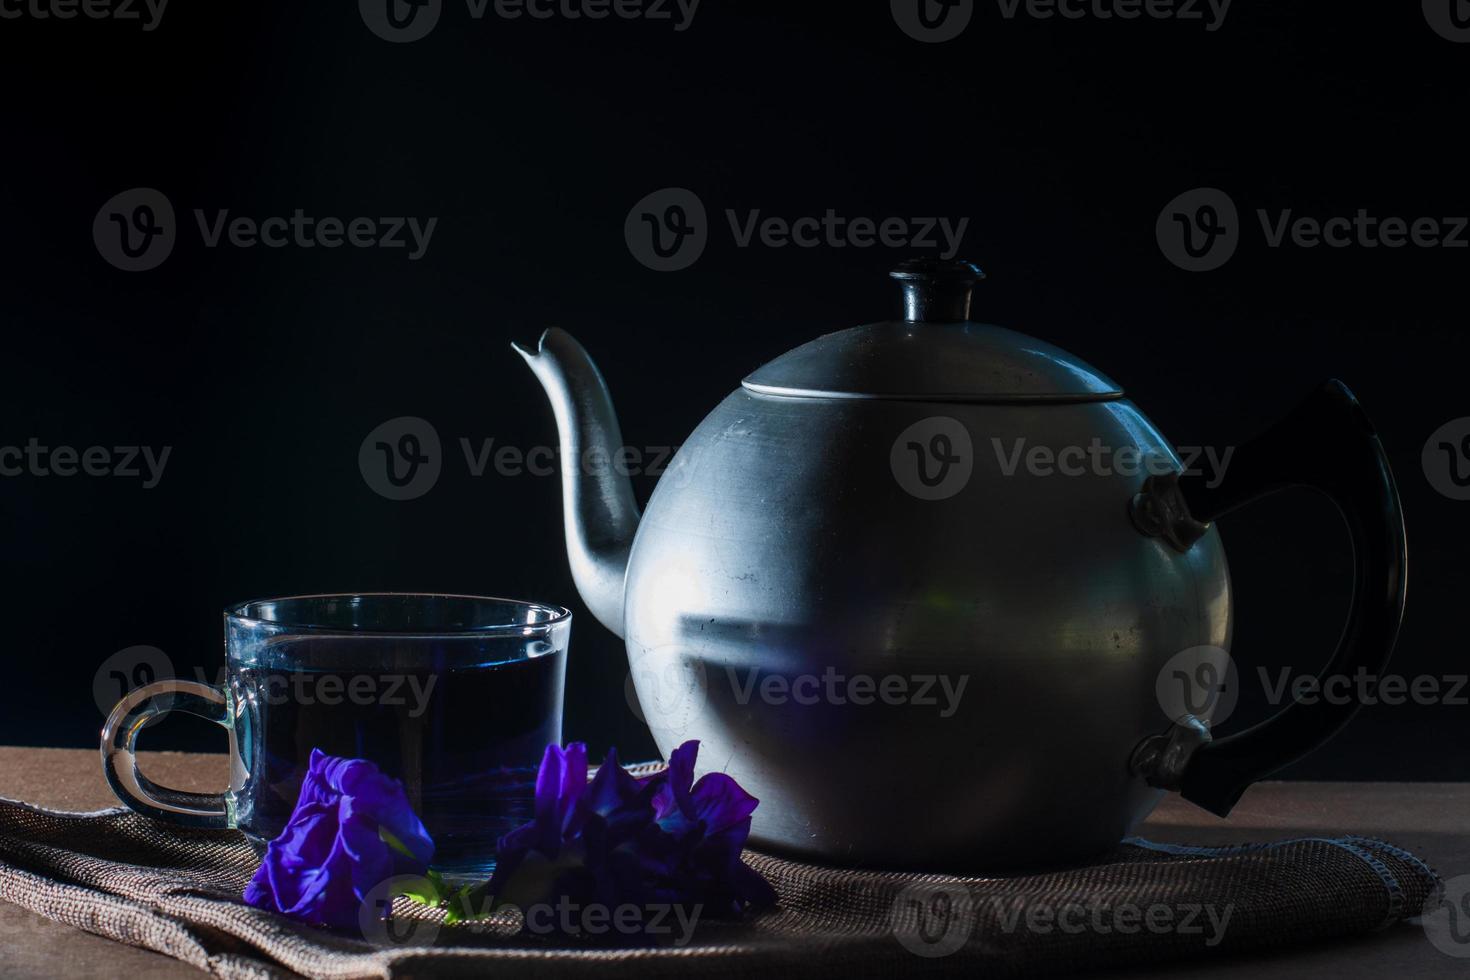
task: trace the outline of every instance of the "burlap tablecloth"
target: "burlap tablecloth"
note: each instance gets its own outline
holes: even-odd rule
[[[763,973],[866,977],[904,972],[1027,975],[1215,956],[1330,940],[1385,929],[1418,914],[1438,879],[1417,857],[1382,841],[1354,837],[1312,838],[1218,848],[1193,848],[1131,840],[1088,867],[1034,875],[988,878],[885,873],[827,868],[746,851],[745,860],[775,884],[779,907],[732,922],[699,917],[690,938],[655,946],[613,947],[604,939],[569,939],[515,932],[514,917],[450,926],[440,913],[400,900],[393,906],[394,926],[367,939],[317,930],[241,904],[238,897],[257,864],[253,848],[236,832],[185,830],[152,822],[123,809],[67,814],[0,799],[0,899],[118,941],[162,952],[225,978],[304,975],[333,978],[484,974],[742,976]]]

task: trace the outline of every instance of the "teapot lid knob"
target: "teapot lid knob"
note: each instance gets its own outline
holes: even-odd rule
[[[904,261],[890,273],[890,277],[898,281],[903,289],[905,321],[912,323],[945,323],[969,320],[973,284],[986,277],[978,267],[967,261],[955,259],[947,260],[930,257],[923,257]]]

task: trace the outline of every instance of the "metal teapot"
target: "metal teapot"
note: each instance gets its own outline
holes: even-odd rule
[[[627,643],[638,701],[661,752],[698,737],[701,761],[732,775],[760,800],[751,835],[760,846],[837,864],[971,872],[1064,864],[1104,851],[1129,834],[1168,789],[1225,816],[1247,787],[1326,741],[1359,706],[1339,700],[1290,704],[1253,729],[1212,741],[1208,722],[1224,683],[1170,701],[1170,678],[1216,677],[1232,638],[1232,590],[1215,519],[1244,503],[1285,486],[1314,486],[1336,502],[1352,534],[1356,571],[1350,618],[1324,674],[1381,673],[1391,654],[1404,604],[1406,550],[1399,499],[1383,449],[1351,392],[1333,380],[1262,436],[1237,447],[1221,479],[1186,474],[1174,447],[1113,381],[1071,354],[1023,334],[969,320],[974,265],[922,259],[898,267],[905,317],[824,335],[754,370],[690,435],[660,479],[641,518],[618,455],[622,439],[605,383],[583,347],[556,328],[521,353],[549,395],[560,433],[566,538],[574,581],[591,613]]]

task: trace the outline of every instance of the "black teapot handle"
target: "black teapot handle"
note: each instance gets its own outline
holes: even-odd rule
[[[1184,475],[1144,489],[1133,505],[1135,522],[1185,551],[1216,519],[1260,497],[1288,487],[1305,486],[1323,491],[1339,508],[1351,533],[1355,564],[1352,605],[1334,655],[1318,676],[1324,683],[1330,675],[1354,675],[1361,669],[1369,679],[1352,699],[1319,699],[1309,702],[1295,701],[1251,729],[1219,740],[1200,739],[1192,745],[1176,736],[1155,736],[1165,741],[1139,747],[1157,770],[1182,766],[1156,784],[1175,789],[1186,799],[1218,815],[1227,815],[1247,788],[1323,744],[1357,712],[1360,698],[1371,697],[1393,652],[1405,602],[1407,552],[1400,501],[1386,455],[1367,416],[1350,390],[1341,381],[1331,380],[1259,437],[1237,449],[1220,483],[1211,489],[1203,477]],[[1183,743],[1184,751],[1170,752]]]

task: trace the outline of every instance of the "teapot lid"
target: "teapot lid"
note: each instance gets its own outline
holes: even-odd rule
[[[801,397],[912,400],[943,402],[1067,402],[1112,400],[1124,396],[1117,384],[1080,359],[1052,345],[1021,333],[969,320],[971,289],[985,275],[970,262],[925,258],[906,261],[890,274],[903,287],[905,319],[859,326],[819,337],[766,363],[742,380],[746,389],[759,394]]]

